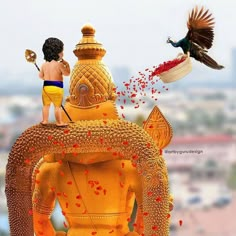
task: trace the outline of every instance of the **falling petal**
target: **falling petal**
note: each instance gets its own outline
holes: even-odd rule
[[[66,223],[67,222],[63,222],[65,228],[67,228],[68,227]]]
[[[99,191],[101,191],[103,189],[102,186],[98,186],[96,189]]]
[[[66,134],[67,134],[71,131],[69,129],[65,129],[64,132]]]
[[[62,211],[62,215],[65,216],[66,214],[66,212]]]
[[[128,145],[128,141],[123,141],[123,145]]]
[[[32,147],[30,149],[29,147],[29,152],[32,152],[36,150],[34,149],[36,148]]]
[[[158,203],[159,202],[161,201],[161,197],[160,196],[155,199]]]
[[[79,148],[79,144],[77,143],[76,142],[73,146],[73,148]]]
[[[24,162],[27,164],[30,164],[31,160],[30,159],[26,159]]]
[[[55,187],[51,187],[51,191],[54,192],[55,192]]]
[[[157,230],[159,228],[155,225],[153,226],[152,227],[153,230]]]
[[[103,138],[101,136],[100,141],[100,143],[103,144]]]
[[[182,226],[183,222],[182,220],[179,220],[179,225]]]
[[[137,166],[137,164],[133,162],[132,161],[132,165],[135,169]]]

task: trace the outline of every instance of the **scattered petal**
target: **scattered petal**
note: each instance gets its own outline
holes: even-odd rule
[[[162,200],[160,196],[155,199],[158,203],[159,202]]]
[[[71,131],[69,129],[65,129],[64,132],[66,134],[67,134]]]
[[[63,222],[64,227],[67,228],[68,228],[68,224],[67,226],[66,222]]]
[[[157,230],[158,228],[155,224],[153,227],[152,225],[152,230]]]
[[[30,159],[27,159],[24,161],[26,164],[30,164],[31,162],[31,160]]]
[[[79,144],[77,143],[76,142],[73,146],[73,148],[79,148]]]

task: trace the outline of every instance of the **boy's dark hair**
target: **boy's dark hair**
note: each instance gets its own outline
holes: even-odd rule
[[[63,50],[64,45],[62,41],[56,38],[51,38],[53,37],[46,39],[44,44],[43,45],[42,50],[44,54],[44,58],[45,60],[51,62],[49,61],[56,60],[56,62],[59,58],[58,54],[62,52]]]

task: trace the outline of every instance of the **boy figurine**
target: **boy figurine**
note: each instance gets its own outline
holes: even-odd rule
[[[43,46],[42,50],[44,54],[44,58],[46,62],[42,65],[40,70],[39,77],[44,80],[42,92],[43,110],[42,108],[43,119],[44,120],[40,123],[44,125],[48,123],[49,113],[50,104],[53,103],[56,122],[56,125],[59,127],[67,126],[68,124],[62,122],[61,107],[64,93],[63,86],[63,75],[67,77],[70,73],[70,67],[68,63],[63,58],[63,53],[64,45],[62,41],[56,38],[47,38]]]

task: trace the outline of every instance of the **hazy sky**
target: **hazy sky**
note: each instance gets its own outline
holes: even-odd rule
[[[39,65],[43,62],[43,58],[41,50],[42,45],[47,37],[57,37],[64,41],[65,47],[65,57],[73,67],[77,59],[72,52],[76,44],[81,38],[81,28],[85,23],[90,22],[96,29],[96,39],[103,44],[107,51],[103,61],[110,67],[124,65],[130,67],[133,72],[158,64],[177,55],[180,50],[171,47],[166,41],[167,37],[171,35],[173,39],[179,39],[185,36],[187,30],[186,23],[189,11],[196,5],[202,5],[209,8],[215,18],[215,37],[213,47],[208,53],[219,63],[225,65],[225,72],[230,69],[231,49],[236,46],[235,28],[236,26],[236,0],[230,0],[125,0],[86,0],[82,1],[78,0],[6,0],[1,2],[0,15],[1,44],[0,45],[1,56],[0,71],[5,74],[19,74],[30,73],[34,70],[33,65],[28,64],[24,58],[24,52],[27,48],[35,50],[38,55],[37,61]],[[198,63],[195,68],[202,66]],[[29,79],[25,78],[26,83]]]

